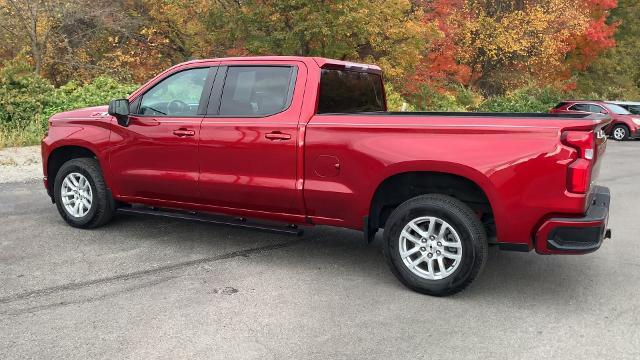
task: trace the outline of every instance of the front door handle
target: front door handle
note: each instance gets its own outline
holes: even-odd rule
[[[173,131],[173,134],[180,137],[193,136],[195,135],[195,131],[184,128],[180,128]]]
[[[273,141],[278,140],[287,140],[291,139],[291,135],[289,134],[282,133],[278,131],[273,131],[275,132],[272,132],[265,134],[265,138]]]

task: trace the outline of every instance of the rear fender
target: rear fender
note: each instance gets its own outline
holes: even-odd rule
[[[385,180],[393,176],[411,172],[434,172],[459,176],[465,178],[474,183],[485,193],[492,209],[496,224],[502,223],[504,216],[498,194],[496,189],[485,174],[468,166],[462,164],[443,161],[423,160],[400,162],[387,166],[379,178],[371,183],[377,185],[370,189],[368,195],[372,202],[376,192]]]

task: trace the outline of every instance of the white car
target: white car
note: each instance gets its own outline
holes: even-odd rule
[[[605,101],[608,103],[614,104],[620,106],[624,108],[633,114],[640,114],[640,102],[619,101]]]

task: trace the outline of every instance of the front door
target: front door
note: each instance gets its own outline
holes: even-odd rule
[[[300,114],[301,100],[294,101],[294,92],[301,95],[306,78],[306,70],[301,63],[296,65],[275,62],[262,65],[244,65],[241,61],[220,67],[213,87],[208,114],[203,120],[201,128],[200,157],[200,195],[207,204],[221,207],[281,214],[299,215],[303,213],[301,202],[301,188],[298,180],[297,157],[299,153],[298,142],[298,119]]]
[[[114,120],[111,140],[114,144],[110,160],[116,190],[121,196],[182,202],[197,202],[199,169],[198,158],[198,146],[200,126],[206,106],[203,102],[203,93],[208,95],[210,84],[207,79],[212,77],[215,68],[201,67],[179,71],[166,77],[138,98],[132,100],[130,123],[129,127],[120,127]]]

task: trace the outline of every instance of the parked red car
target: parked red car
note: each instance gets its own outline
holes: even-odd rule
[[[554,113],[558,114],[567,113],[577,114],[582,113],[586,114],[593,113],[605,114],[613,118],[610,126],[606,127],[605,131],[608,136],[612,136],[615,140],[620,141],[627,140],[633,138],[640,138],[640,115],[635,115],[623,107],[612,102],[601,101],[575,100],[569,100],[560,103],[550,110],[550,113]]]
[[[125,99],[111,101],[110,105],[55,114],[49,121],[48,135],[42,141],[44,184],[63,219],[73,227],[92,228],[108,223],[116,211],[126,214],[149,214],[248,226],[247,217],[292,224],[282,227],[262,222],[252,225],[266,230],[295,231],[295,225],[328,225],[361,230],[369,242],[380,229],[384,229],[384,253],[393,273],[409,288],[432,295],[449,295],[465,289],[478,275],[486,263],[489,244],[508,250],[535,251],[541,254],[581,254],[597,250],[608,235],[609,189],[594,185],[607,144],[601,130],[610,122],[609,117],[597,114],[388,113],[380,67],[319,58],[295,57],[255,57],[190,61],[166,70]],[[212,213],[238,216],[233,218],[218,217]]]

